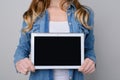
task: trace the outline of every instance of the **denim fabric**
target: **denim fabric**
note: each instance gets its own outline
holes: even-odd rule
[[[94,36],[93,32],[94,20],[94,13],[92,9],[86,6],[87,11],[88,11],[90,16],[89,19],[88,24],[93,28],[90,30],[86,29],[75,17],[74,14],[76,10],[76,8],[72,3],[67,10],[66,15],[67,13],[67,18],[70,29],[70,32],[73,33],[84,33],[85,35],[85,58],[89,58],[93,60],[95,63],[96,61],[96,57],[94,51]],[[31,37],[31,33],[37,32],[40,33],[49,33],[49,16],[47,8],[44,13],[38,17],[33,25],[32,31],[31,29],[30,31],[25,33],[25,34],[21,32],[21,37],[20,35],[19,43],[15,52],[14,57],[14,62],[16,65],[16,62],[27,57],[29,57],[30,51],[31,51],[30,48],[31,47],[30,43]],[[31,72],[29,80],[53,80],[53,70],[51,69],[48,69],[44,70],[37,70],[33,73]],[[76,69],[69,69],[69,79],[72,80],[84,80],[84,75]],[[26,27],[28,25],[24,22],[26,21],[23,21],[23,25],[22,29]]]

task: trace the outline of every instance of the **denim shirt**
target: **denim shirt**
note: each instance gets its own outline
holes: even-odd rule
[[[94,51],[94,36],[93,32],[94,20],[94,14],[92,9],[86,6],[87,11],[88,11],[90,16],[89,17],[88,24],[93,28],[90,30],[86,29],[75,17],[74,14],[76,10],[76,8],[72,3],[67,10],[66,15],[67,13],[67,18],[70,29],[70,33],[84,33],[85,37],[85,44],[84,42],[85,48],[85,58],[89,58],[95,62],[96,62],[96,57]],[[33,28],[28,33],[27,31],[24,35],[21,31],[21,37],[20,35],[19,43],[15,52],[14,57],[14,62],[16,65],[16,62],[27,57],[29,57],[31,49],[30,51],[31,44],[30,46],[31,33],[37,32],[40,33],[49,33],[49,16],[47,8],[44,13],[38,17],[37,18],[34,24],[33,23]],[[41,70],[36,70],[35,72],[31,72],[29,79],[30,80],[53,80],[53,69],[45,69]],[[84,76],[83,73],[79,72],[78,69],[69,69],[69,79],[72,80],[84,80]],[[22,29],[26,27],[28,25],[24,22],[26,21],[23,21],[23,25]]]

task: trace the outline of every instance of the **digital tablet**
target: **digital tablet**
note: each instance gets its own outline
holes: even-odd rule
[[[82,33],[31,33],[31,58],[33,65],[34,63],[35,69],[78,69],[80,67],[84,60],[84,34]]]

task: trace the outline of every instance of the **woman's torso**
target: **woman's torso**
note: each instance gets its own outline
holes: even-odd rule
[[[32,31],[31,29],[30,31],[25,34],[27,34],[28,42],[30,42],[31,34],[32,33],[49,33],[50,31],[49,27],[50,21],[49,23],[50,19],[49,12],[50,11],[46,10],[43,15],[41,15],[38,17],[33,25]],[[72,33],[84,33],[86,37],[86,35],[90,32],[85,28],[84,28],[82,24],[74,17],[74,13],[76,9],[74,5],[71,5],[68,9],[65,16],[66,16],[66,19],[62,20],[65,21],[67,20],[69,28],[69,32]],[[54,75],[53,73],[54,71],[50,69],[46,69],[48,70],[36,70],[36,71],[35,73],[31,73],[30,76],[30,80],[53,80],[53,75]],[[75,69],[70,69],[68,70],[69,76],[69,80],[83,80],[83,74],[76,69],[74,70]],[[24,22],[23,21],[23,26],[25,27],[28,25]],[[30,43],[27,47],[26,45],[26,49],[28,47],[29,49],[30,45]]]

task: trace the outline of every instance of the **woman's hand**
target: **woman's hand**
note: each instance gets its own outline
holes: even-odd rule
[[[86,58],[84,62],[80,68],[77,70],[83,72],[85,74],[89,74],[94,72],[95,70],[95,65],[94,61],[90,60],[92,59]]]
[[[34,72],[35,70],[35,68],[31,61],[27,58],[25,58],[21,60],[16,63],[16,68],[18,71],[19,72],[23,74],[27,75],[29,71],[30,71]]]

